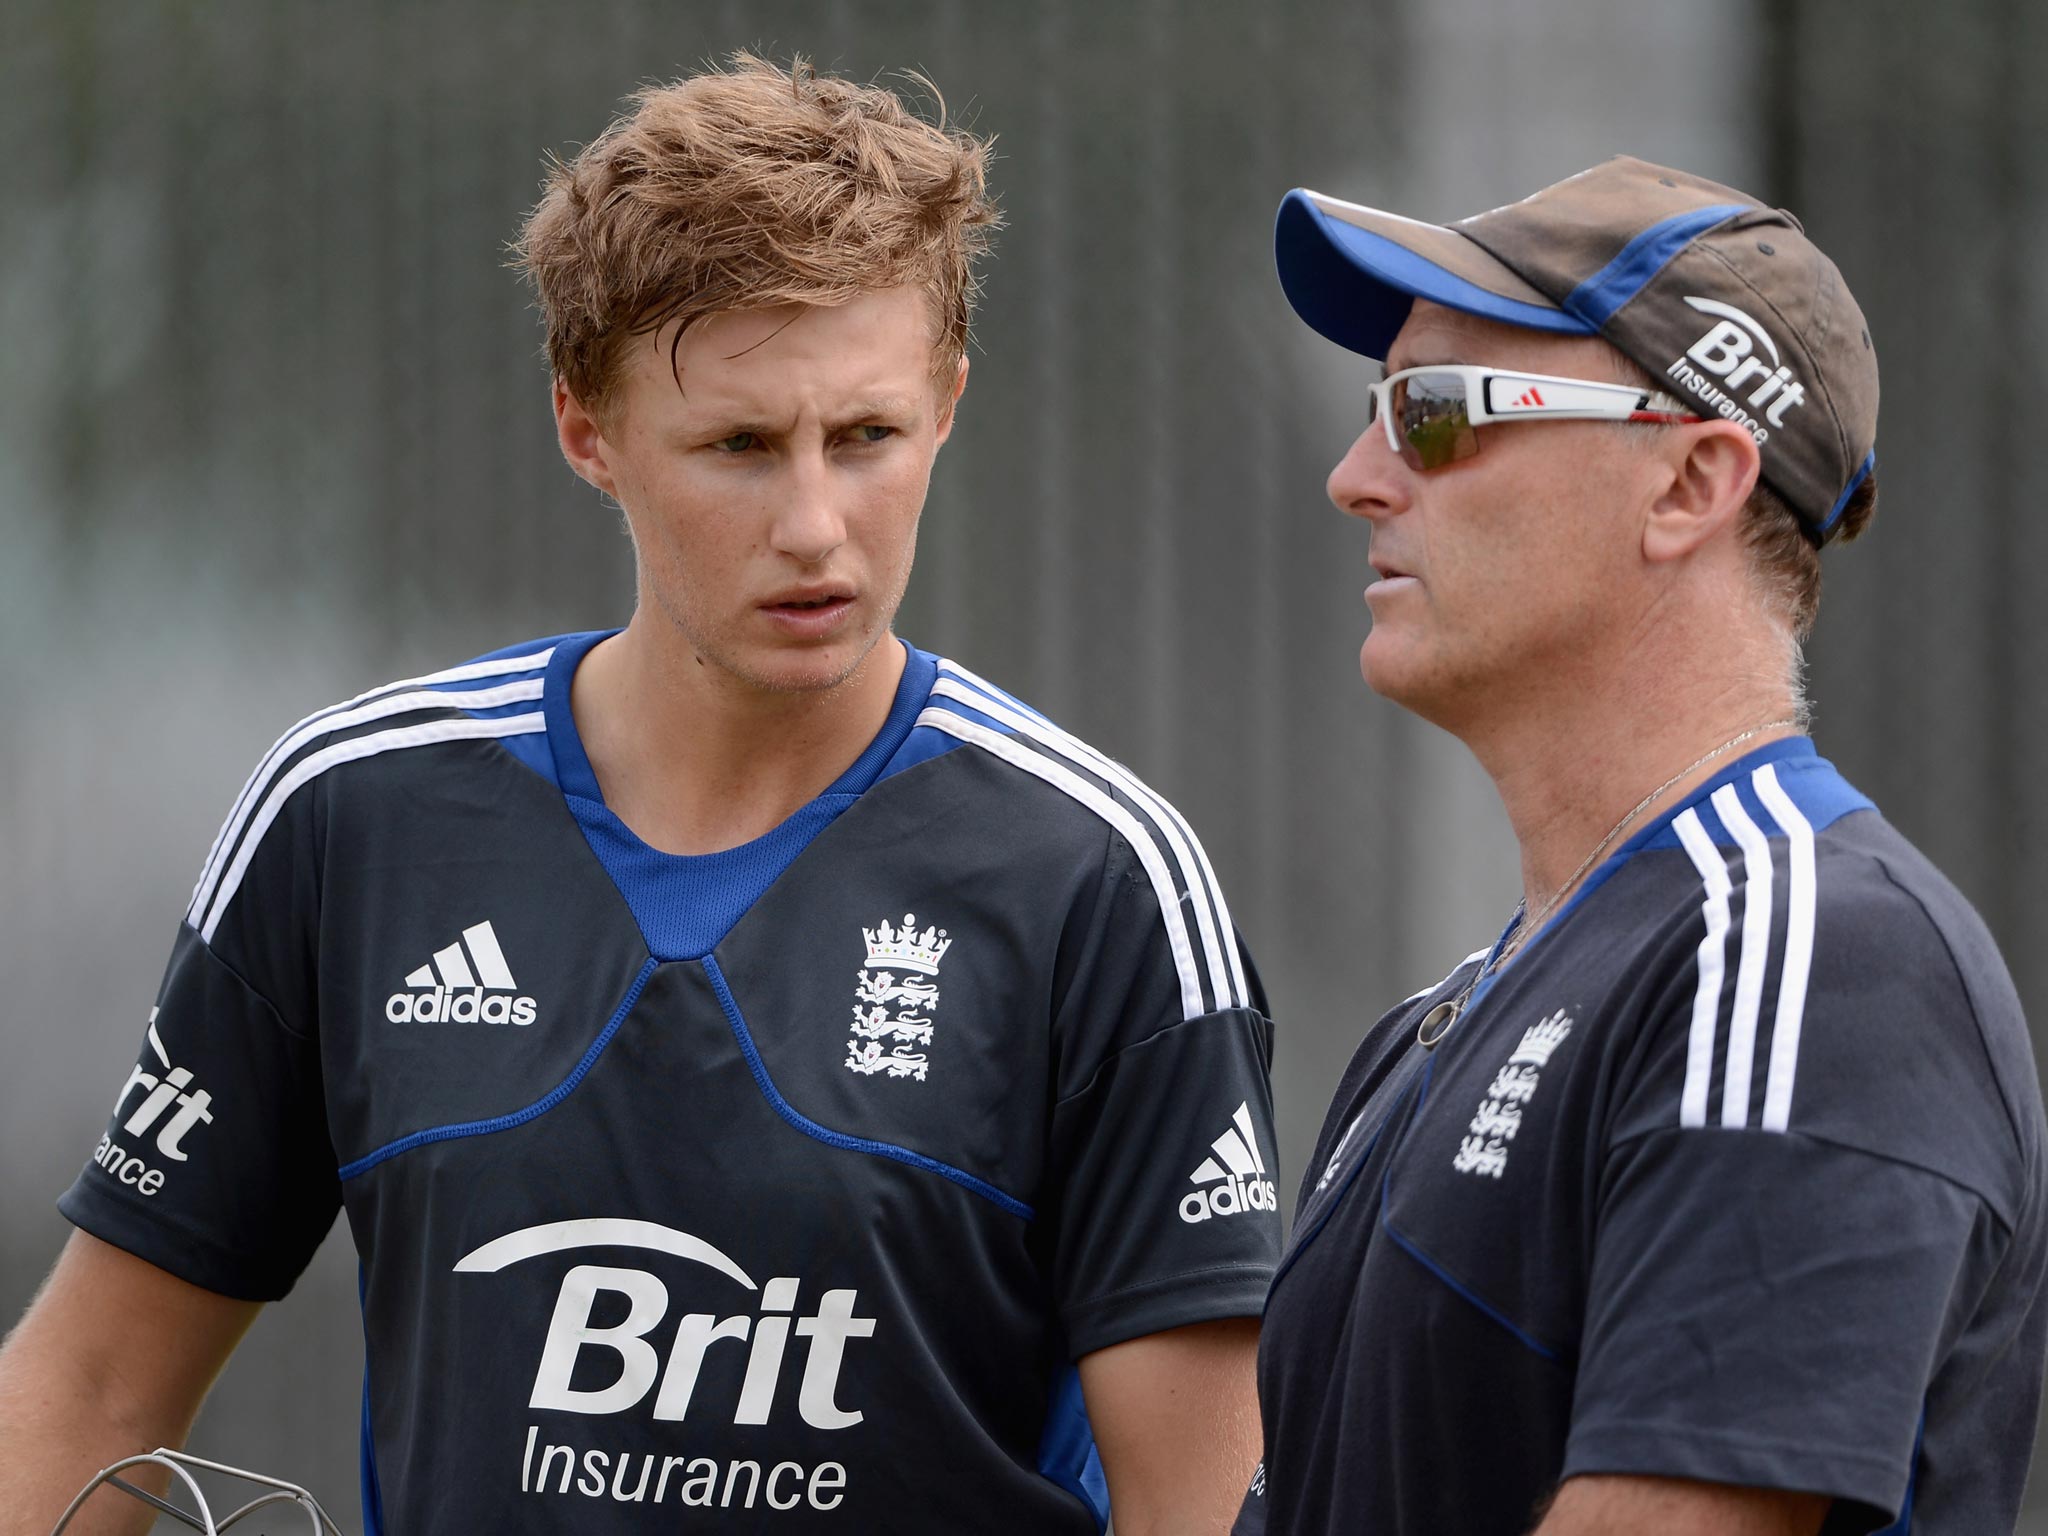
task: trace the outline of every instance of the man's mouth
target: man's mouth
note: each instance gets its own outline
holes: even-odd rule
[[[795,639],[820,640],[836,633],[854,605],[856,595],[851,589],[835,586],[819,586],[788,590],[774,595],[760,606],[762,612],[785,634]]]
[[[813,611],[852,601],[853,594],[846,589],[835,587],[821,587],[792,590],[772,597],[761,606],[767,608],[795,612]]]

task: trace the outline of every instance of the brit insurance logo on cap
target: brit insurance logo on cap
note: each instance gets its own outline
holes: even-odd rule
[[[1836,265],[1809,240],[1794,215],[1707,179],[1622,155],[1519,200],[1446,226],[1423,223],[1301,189],[1284,199],[1275,230],[1282,289],[1304,321],[1337,343],[1381,359],[1417,297],[1501,322],[1558,335],[1599,335],[1702,411],[1743,425],[1760,447],[1763,477],[1795,511],[1818,542],[1834,531],[1851,494],[1873,468],[1879,373],[1867,326]]]
[[[1805,387],[1793,374],[1766,328],[1740,309],[1716,300],[1688,295],[1684,303],[1705,315],[1717,317],[1709,329],[1665,372],[1716,413],[1747,428],[1760,448],[1768,442],[1771,428],[1783,427],[1786,411],[1805,403]],[[1756,387],[1740,400],[1726,391],[1741,391],[1754,379]],[[1744,407],[1756,410],[1768,423],[1768,427]]]

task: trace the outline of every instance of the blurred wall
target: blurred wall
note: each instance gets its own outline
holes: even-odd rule
[[[615,518],[562,467],[551,440],[537,324],[503,250],[535,193],[542,154],[592,137],[627,90],[748,44],[859,76],[920,66],[967,121],[1000,137],[995,182],[1006,211],[960,427],[937,472],[903,632],[1002,681],[1150,778],[1201,830],[1266,977],[1281,1027],[1277,1080],[1289,1196],[1336,1074],[1367,1022],[1495,933],[1516,896],[1515,855],[1489,786],[1455,743],[1371,698],[1356,679],[1366,536],[1322,501],[1322,476],[1360,426],[1371,369],[1295,323],[1270,276],[1270,215],[1291,184],[1443,219],[1501,203],[1618,150],[1680,164],[1794,205],[1858,292],[1884,359],[1883,512],[1868,546],[1833,550],[1813,672],[1822,744],[1986,911],[2036,1017],[2048,1003],[2042,811],[2027,793],[2048,767],[2038,669],[2048,657],[2044,530],[2023,480],[2027,364],[2044,342],[2042,98],[2048,19],[2020,1],[1761,0],[1753,7],[1680,0],[1166,0],[541,6],[522,0],[326,7],[272,0],[5,0],[0,29],[0,647],[0,1057],[0,1316],[18,1312],[67,1231],[50,1203],[84,1161],[133,1053],[182,902],[241,777],[280,729],[319,704],[523,637],[623,620],[630,558]],[[235,1361],[193,1447],[307,1480],[353,1524],[358,1346],[352,1259],[339,1235]]]

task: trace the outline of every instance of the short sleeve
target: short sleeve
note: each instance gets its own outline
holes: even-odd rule
[[[1767,909],[1729,930],[1726,974],[1691,963],[1675,967],[1639,1038],[1616,1059],[1615,1097],[1603,1123],[1587,1300],[1565,1473],[1630,1472],[1824,1493],[1862,1508],[1863,1520],[1841,1510],[1828,1530],[1877,1529],[1896,1517],[1906,1498],[1930,1393],[1968,1330],[2005,1327],[1985,1318],[2030,1176],[1985,1044],[1989,1028],[1940,930],[1867,859],[1822,859],[1809,976],[1767,974],[1768,946],[1746,942]],[[1742,975],[1766,975],[1767,986],[1745,987]],[[1987,1334],[1968,1348],[2000,1348]]]
[[[1606,1166],[1565,1473],[1636,1473],[1824,1493],[1881,1512],[1872,1529],[1895,1517],[1905,1496],[1928,1383],[1968,1306],[2005,1250],[2005,1233],[1976,1196],[1938,1174],[1795,1134],[1671,1127],[1619,1147]]]
[[[269,1300],[285,1295],[310,1260],[339,1208],[340,1190],[324,1107],[311,973],[313,908],[309,811],[302,802],[273,825],[234,872],[234,886],[224,892],[210,942],[190,920],[182,924],[135,1063],[120,1083],[109,1120],[79,1177],[59,1201],[60,1211],[78,1227],[199,1286],[242,1299]],[[204,878],[195,904],[210,891]]]
[[[1183,950],[1168,927],[1152,879],[1122,839],[1111,838],[1101,899],[1055,1020],[1059,1089],[1051,1124],[1049,1237],[1056,1304],[1073,1357],[1131,1338],[1200,1321],[1259,1314],[1278,1254],[1280,1231],[1270,1082],[1272,1035],[1262,992],[1219,899],[1210,937],[1190,918]],[[1209,897],[1198,890],[1178,893],[1183,915]]]

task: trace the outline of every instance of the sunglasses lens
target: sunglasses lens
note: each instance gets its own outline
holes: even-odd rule
[[[1428,470],[1474,456],[1478,450],[1476,431],[1470,420],[1464,380],[1455,373],[1419,373],[1397,382],[1391,392],[1394,423],[1402,459],[1416,470]]]

